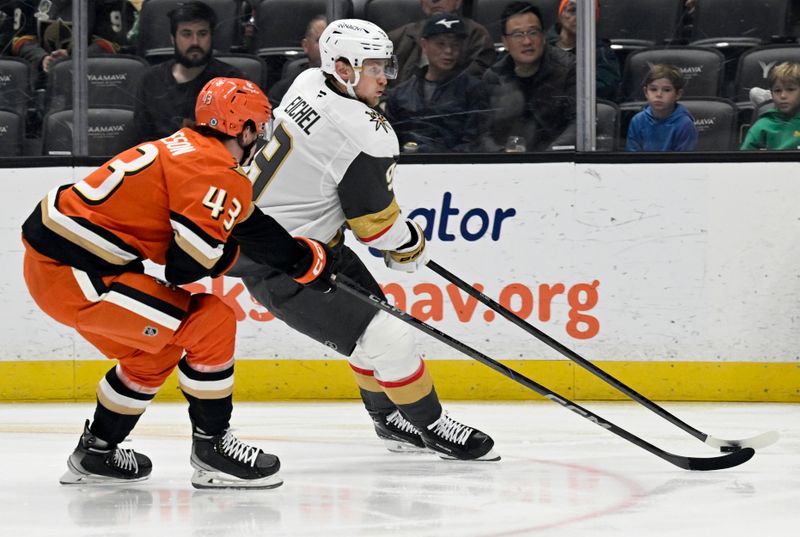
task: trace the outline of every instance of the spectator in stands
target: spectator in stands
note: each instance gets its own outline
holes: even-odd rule
[[[138,141],[154,140],[166,137],[181,128],[184,119],[194,119],[195,102],[200,91],[207,82],[215,77],[246,78],[240,70],[213,57],[213,30],[217,21],[215,11],[202,1],[192,1],[180,4],[169,13],[171,34],[174,47],[174,59],[153,66],[143,75],[138,89],[134,117]]]
[[[457,69],[457,62],[464,48],[467,30],[462,18],[455,14],[442,13],[432,16],[426,21],[420,36],[420,46],[429,63],[420,69],[410,78],[396,87],[389,97],[386,108],[386,115],[393,127],[404,151],[435,152],[460,151],[470,151],[475,149],[481,123],[480,115],[485,111],[486,103],[479,80],[467,72]]]
[[[0,3],[0,48],[3,54],[22,57],[35,66],[39,74],[46,74],[54,61],[69,56],[72,46],[72,0],[55,0],[44,2],[29,0],[13,0]],[[89,0],[87,9],[88,15],[89,53],[116,53],[127,44],[126,35],[134,19],[134,8],[131,2],[119,0]],[[43,76],[38,82],[44,82]]]
[[[422,10],[426,17],[419,21],[408,24],[387,32],[394,45],[394,49],[400,66],[395,85],[412,77],[418,68],[425,66],[428,62],[419,44],[420,35],[427,18],[437,14],[459,12],[463,0],[420,0]],[[472,75],[480,77],[495,60],[495,51],[493,41],[487,29],[470,18],[462,17],[467,33],[464,49],[456,67],[459,71],[465,69]]]
[[[501,14],[502,42],[509,53],[489,69],[483,76],[483,83],[489,99],[490,114],[483,142],[484,149],[490,151],[503,150],[511,139],[515,150],[538,151],[557,149],[574,149],[576,137],[576,69],[574,56],[546,43],[539,8],[528,2],[515,1],[508,4]]]
[[[685,80],[680,70],[676,66],[665,64],[654,64],[645,79],[643,90],[648,104],[644,109],[633,117],[628,128],[625,151],[692,151],[696,149],[698,136],[693,117],[689,111],[678,102],[682,95]]]
[[[305,57],[291,62],[287,65],[284,76],[275,84],[270,87],[268,93],[268,97],[273,107],[277,107],[288,89],[296,77],[305,70],[312,67],[320,67],[321,63],[320,57],[319,42],[320,37],[327,25],[327,18],[323,13],[312,18],[309,22],[306,28],[304,37],[301,41],[301,45],[305,53]]]
[[[741,147],[742,150],[764,149],[769,150],[795,150],[800,149],[800,63],[794,62],[784,62],[773,67],[769,72],[768,80],[775,108],[766,111],[754,124],[749,130]]]
[[[616,101],[618,97],[619,86],[621,79],[621,72],[617,55],[610,49],[610,43],[606,40],[598,38],[595,45],[596,85],[596,97]],[[558,19],[556,23],[549,31],[547,37],[548,43],[562,50],[575,54],[576,50],[577,16],[576,0],[561,0],[558,10]],[[599,19],[599,1],[595,0],[595,7],[597,16]]]

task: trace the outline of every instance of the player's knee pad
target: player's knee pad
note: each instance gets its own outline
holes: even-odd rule
[[[233,310],[221,299],[215,295],[204,293],[193,294],[190,301],[189,315],[198,317],[209,332],[212,332],[220,330],[226,333],[231,331],[235,333],[236,327],[236,319]]]
[[[366,356],[362,361],[370,368],[374,370],[378,379],[385,381],[391,381],[405,378],[415,373],[420,368],[420,359],[415,350],[414,340],[409,327],[403,322],[380,310],[375,316],[357,342],[359,347]]]
[[[236,325],[236,318],[232,309],[216,296],[208,294],[194,294],[191,299],[188,316],[180,328],[180,333],[176,343],[186,349],[187,361],[194,367],[208,370],[223,369],[231,365],[235,345]]]

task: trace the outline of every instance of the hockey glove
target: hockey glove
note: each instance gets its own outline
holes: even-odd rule
[[[224,246],[223,254],[211,270],[209,274],[211,278],[215,278],[227,272],[233,265],[237,259],[240,251],[239,244],[237,240],[233,236],[229,236]]]
[[[384,251],[383,255],[386,266],[392,269],[411,273],[414,272],[427,263],[428,259],[426,248],[426,241],[422,228],[413,220],[407,219],[406,222],[411,234],[411,239],[396,250],[392,251]]]
[[[303,267],[289,272],[295,281],[305,286],[323,293],[328,293],[336,288],[332,277],[335,259],[332,251],[327,245],[315,240],[303,237],[294,237],[307,250],[307,254],[297,263],[296,267]]]

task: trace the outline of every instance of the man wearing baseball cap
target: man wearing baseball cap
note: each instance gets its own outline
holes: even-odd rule
[[[400,83],[410,78],[418,68],[427,65],[427,59],[419,44],[422,30],[428,18],[445,13],[457,13],[461,11],[462,0],[420,0],[420,7],[425,16],[424,19],[405,24],[388,32],[389,37],[394,45],[394,52],[397,57],[400,67],[397,77],[389,87],[395,87]],[[495,60],[495,49],[493,40],[487,29],[475,20],[461,16],[466,32],[465,46],[458,61],[460,69],[465,69],[478,79]]]
[[[486,107],[486,103],[479,80],[470,75],[459,63],[468,33],[463,19],[455,13],[440,13],[426,19],[420,35],[420,46],[428,61],[428,65],[417,69],[413,76],[398,86],[392,93],[387,103],[386,114],[398,136],[402,147],[407,151],[434,152],[465,151],[474,150],[482,114]]]

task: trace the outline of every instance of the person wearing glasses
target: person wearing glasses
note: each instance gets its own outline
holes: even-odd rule
[[[429,62],[428,66],[420,68],[414,76],[397,86],[387,101],[386,114],[397,134],[404,151],[432,152],[473,151],[479,136],[482,114],[487,106],[480,81],[465,71],[459,71],[456,67],[467,33],[463,21],[458,15],[445,13],[429,17],[422,31],[420,44]]]
[[[486,151],[538,151],[574,149],[576,138],[576,71],[575,56],[546,43],[540,10],[531,3],[516,1],[508,4],[501,14],[502,41],[508,53],[483,75],[484,88],[489,98],[489,118],[482,145]]]
[[[422,20],[409,23],[395,29],[385,29],[393,43],[400,67],[395,84],[402,82],[414,76],[418,69],[428,64],[428,60],[420,45],[420,35],[427,19],[432,16],[444,13],[458,13],[461,7],[463,0],[420,0],[421,8],[425,16]],[[465,45],[458,60],[457,70],[465,70],[479,78],[495,60],[495,50],[493,40],[487,29],[477,22],[469,18],[462,17],[466,32]]]

